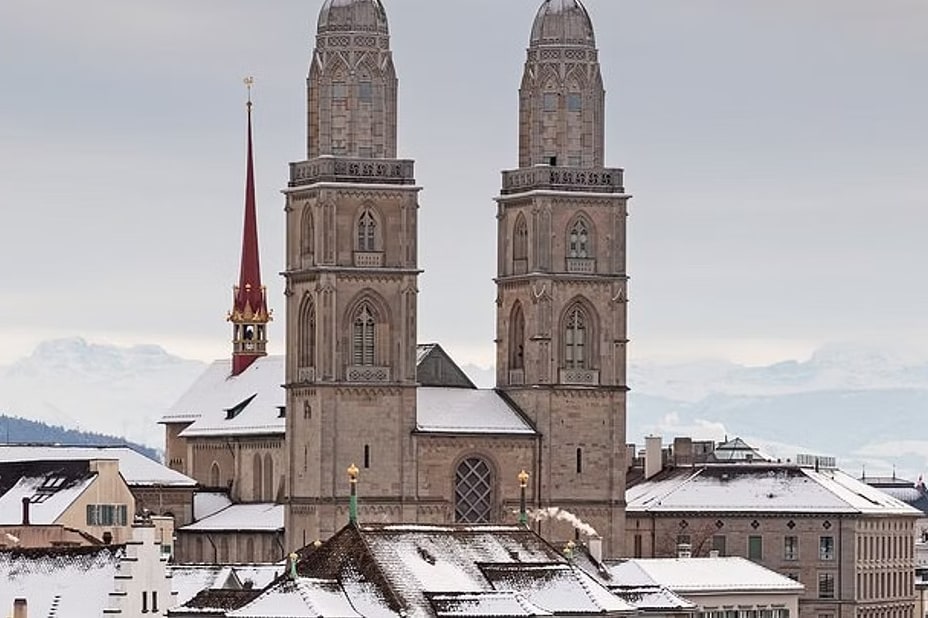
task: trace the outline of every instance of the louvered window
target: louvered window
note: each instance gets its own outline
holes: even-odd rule
[[[358,251],[363,252],[373,252],[377,251],[376,245],[377,225],[376,221],[372,214],[369,210],[365,210],[361,216],[358,223]]]
[[[490,521],[492,505],[492,473],[487,462],[479,458],[470,458],[463,461],[457,468],[455,483],[455,520],[460,523],[485,523]]]
[[[353,365],[358,366],[373,366],[375,363],[375,320],[373,315],[367,305],[363,305],[358,313],[353,326]]]
[[[586,317],[583,311],[580,307],[575,307],[569,312],[565,330],[565,367],[568,369],[583,369],[587,368],[586,342],[587,332]]]
[[[589,230],[588,226],[584,220],[578,219],[569,231],[568,253],[568,257],[575,258],[585,259],[590,257],[590,245]]]

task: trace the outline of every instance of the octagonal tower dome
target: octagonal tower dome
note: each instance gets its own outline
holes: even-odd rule
[[[318,22],[318,33],[333,32],[368,32],[384,34],[389,34],[386,12],[380,0],[326,0],[320,11]]]
[[[579,45],[595,47],[595,38],[592,22],[586,9],[579,0],[545,0],[537,13],[532,29],[530,40],[530,46],[548,45]]]

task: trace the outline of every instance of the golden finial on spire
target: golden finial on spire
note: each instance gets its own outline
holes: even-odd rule
[[[247,106],[250,108],[252,105],[252,101],[251,96],[252,88],[254,84],[254,80],[253,76],[246,76],[243,80],[247,90],[247,97],[248,95]]]

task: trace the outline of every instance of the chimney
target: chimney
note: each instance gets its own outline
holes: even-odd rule
[[[661,472],[663,466],[662,441],[661,436],[649,436],[645,438],[645,479],[649,479]]]
[[[30,497],[27,496],[22,498],[22,526],[30,526]]]
[[[690,544],[686,543],[680,543],[677,547],[677,557],[682,559],[691,558],[692,556],[692,548]]]
[[[588,548],[591,558],[598,564],[602,562],[602,538],[596,534],[588,538]]]
[[[18,598],[14,600],[13,618],[27,618],[27,600],[23,598]]]
[[[720,556],[720,551],[715,549],[709,551],[709,558],[719,558]]]
[[[636,445],[631,443],[626,445],[626,467],[629,471],[635,466],[636,456]]]

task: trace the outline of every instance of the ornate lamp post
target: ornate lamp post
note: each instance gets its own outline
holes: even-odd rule
[[[347,470],[350,486],[349,519],[349,523],[357,525],[358,520],[357,487],[358,478],[359,474],[359,470],[355,464],[351,464]]]
[[[519,521],[521,525],[528,526],[528,521],[526,505],[526,492],[527,484],[530,476],[524,469],[519,473],[518,478],[520,485],[520,502]]]

